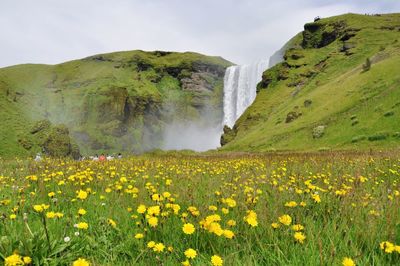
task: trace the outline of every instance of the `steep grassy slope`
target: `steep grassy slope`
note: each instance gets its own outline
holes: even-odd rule
[[[19,65],[0,69],[0,116],[2,123],[0,130],[0,156],[30,154],[43,149],[43,141],[30,129],[46,118],[54,125],[63,124],[68,127],[70,136],[80,147],[83,153],[122,151],[136,152],[160,146],[164,125],[173,121],[203,120],[211,124],[219,123],[222,115],[222,87],[224,71],[231,63],[221,58],[211,57],[189,52],[185,53],[129,51],[98,55],[57,65]],[[207,120],[202,117],[204,112],[211,113],[214,120]]]
[[[393,14],[370,16],[348,14],[320,20],[305,25],[305,30],[296,36],[293,45],[286,52],[283,62],[264,72],[262,81],[258,86],[258,94],[256,100],[240,118],[232,130],[227,130],[223,138],[230,141],[221,149],[226,150],[246,150],[253,151],[343,149],[391,148],[400,147],[400,14]],[[371,61],[371,68],[365,67],[367,58]]]

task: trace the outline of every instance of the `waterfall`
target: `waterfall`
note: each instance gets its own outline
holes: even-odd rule
[[[236,121],[243,113],[246,109],[254,100],[256,96],[256,87],[262,78],[262,74],[268,67],[268,61],[264,60],[252,64],[239,66],[232,66],[226,69],[224,80],[224,88],[223,109],[224,113],[223,124],[232,128]]]

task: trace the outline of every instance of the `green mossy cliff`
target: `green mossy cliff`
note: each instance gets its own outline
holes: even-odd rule
[[[304,25],[304,31],[295,36],[286,47],[284,61],[265,71],[262,79],[257,88],[258,93],[254,102],[239,119],[236,123],[233,130],[225,129],[221,141],[223,145],[222,150],[231,151],[237,150],[248,151],[303,150],[358,149],[400,148],[400,14],[368,15],[347,14],[323,19]]]
[[[128,51],[97,55],[56,65],[40,65],[30,64],[13,66],[0,69],[0,116],[2,123],[0,130],[0,156],[21,155],[29,155],[43,151],[55,156],[71,155],[76,154],[76,145],[80,148],[81,154],[92,154],[98,152],[140,152],[161,146],[163,130],[166,124],[176,121],[195,121],[203,118],[205,111],[215,119],[208,123],[219,123],[222,115],[223,79],[225,70],[231,63],[219,57],[212,57],[194,53]],[[31,134],[32,128],[41,125],[45,127],[42,133]],[[55,135],[61,136],[55,141]]]

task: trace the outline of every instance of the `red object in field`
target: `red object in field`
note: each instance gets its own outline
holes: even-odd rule
[[[106,157],[103,155],[102,154],[99,158],[99,161],[106,161]]]

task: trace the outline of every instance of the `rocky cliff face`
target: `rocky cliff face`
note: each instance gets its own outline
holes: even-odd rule
[[[12,109],[19,114],[19,118],[23,123],[34,124],[41,119],[48,119],[53,125],[64,124],[73,140],[77,143],[84,154],[100,152],[117,152],[121,151],[138,152],[161,147],[164,127],[174,121],[185,121],[208,120],[210,124],[221,122],[222,116],[223,77],[225,70],[231,63],[217,57],[210,57],[194,53],[148,52],[132,51],[99,55],[54,66],[40,65],[24,65],[0,69],[0,88]],[[36,141],[32,141],[31,145],[25,144],[25,150],[29,153],[43,149],[44,143],[39,148]],[[15,128],[16,135],[25,135],[23,126]],[[211,118],[204,119],[205,112]]]

